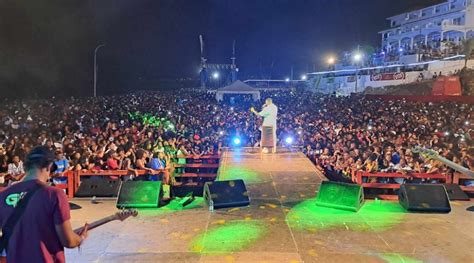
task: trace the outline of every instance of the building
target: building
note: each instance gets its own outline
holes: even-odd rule
[[[474,37],[474,0],[450,0],[443,3],[417,10],[401,14],[387,18],[390,23],[390,29],[379,32],[382,36],[382,47],[387,52],[413,52],[421,49],[436,50],[442,51],[450,46],[446,43],[460,44],[465,39]]]
[[[391,28],[379,32],[382,37],[381,48],[372,54],[364,54],[362,61],[355,62],[353,53],[348,52],[339,61],[331,71],[308,73],[308,87],[312,90],[324,93],[334,93],[346,95],[356,92],[363,92],[367,87],[376,88],[406,84],[433,78],[440,75],[452,75],[459,71],[465,66],[474,69],[474,61],[471,56],[466,63],[463,53],[463,40],[474,37],[474,0],[450,0],[439,4],[397,15],[387,18]]]

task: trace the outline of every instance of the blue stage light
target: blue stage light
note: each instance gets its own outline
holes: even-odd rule
[[[239,144],[240,146],[241,140],[241,139],[237,137],[236,136],[233,140],[234,145],[238,146]]]
[[[285,140],[286,143],[290,145],[292,144],[294,140],[293,139],[292,137],[287,137]]]

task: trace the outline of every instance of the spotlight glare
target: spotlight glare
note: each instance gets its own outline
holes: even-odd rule
[[[469,121],[465,121],[465,125],[469,125],[471,123]]]
[[[357,62],[359,62],[362,58],[362,54],[358,52],[359,53],[355,53],[353,57],[353,60]]]
[[[302,81],[307,80],[307,76],[306,75],[302,75],[301,78],[301,80],[304,80]]]
[[[240,145],[241,141],[240,138],[236,137],[233,139],[234,146],[235,145]]]
[[[220,135],[222,136],[224,133],[223,131],[220,131],[219,134]]]
[[[327,63],[330,65],[334,64],[336,60],[335,57],[330,57],[327,59]]]
[[[447,130],[444,134],[445,136],[449,136],[450,134]]]
[[[285,78],[285,82],[289,82],[291,80],[289,78]]]
[[[218,72],[214,72],[212,76],[214,79],[218,79],[219,77],[219,73]]]
[[[291,137],[287,137],[285,140],[286,143],[290,145],[291,144],[293,143],[293,138]]]

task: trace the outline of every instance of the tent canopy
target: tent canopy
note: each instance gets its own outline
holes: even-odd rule
[[[256,101],[260,99],[260,91],[246,84],[239,80],[238,80],[227,86],[221,88],[216,91],[216,100],[221,101],[223,100],[225,94],[243,94],[252,95],[254,101]]]

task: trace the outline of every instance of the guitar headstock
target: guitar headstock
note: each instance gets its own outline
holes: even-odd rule
[[[438,154],[437,152],[431,149],[422,148],[422,147],[417,146],[412,149],[413,154],[414,153],[418,153],[424,157],[425,158],[430,159],[434,159]]]
[[[126,209],[128,210],[123,210],[116,213],[115,216],[117,220],[123,221],[132,216],[132,217],[136,217],[138,215],[138,211],[134,209]]]

